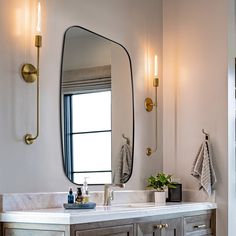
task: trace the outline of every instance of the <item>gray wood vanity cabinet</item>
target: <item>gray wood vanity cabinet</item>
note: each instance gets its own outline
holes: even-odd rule
[[[68,225],[41,224],[5,223],[0,224],[0,236],[216,236],[215,226],[216,210],[205,210],[203,211],[196,211],[185,213],[177,213],[171,214],[131,218],[131,219],[112,220],[108,221],[76,224]]]
[[[73,225],[71,227],[71,236],[113,236],[111,235],[118,236],[215,236],[215,210],[210,210],[206,211],[173,214],[169,215],[152,216],[130,219],[117,220],[111,221],[94,223]]]
[[[202,212],[199,214],[195,212],[188,215],[189,216],[184,216],[175,218],[167,219],[169,218],[163,219],[158,218],[154,219],[153,218],[149,221],[142,222],[137,224],[137,231],[136,236],[215,236],[216,234],[215,215],[215,211]]]

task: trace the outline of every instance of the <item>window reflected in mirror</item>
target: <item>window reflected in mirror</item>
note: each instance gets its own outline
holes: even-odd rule
[[[90,181],[95,184],[106,183],[111,183],[112,179],[111,162],[111,91],[100,92],[96,91],[92,93],[74,94],[64,95],[65,124],[73,124],[71,125],[65,125],[65,150],[67,150],[67,165],[70,170],[71,180],[74,182],[78,183],[86,177],[88,177]]]

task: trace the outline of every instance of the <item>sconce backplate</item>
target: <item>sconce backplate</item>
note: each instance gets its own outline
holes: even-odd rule
[[[145,108],[147,112],[151,112],[153,109],[154,104],[151,98],[147,97],[145,100]]]
[[[34,83],[32,82],[36,81],[37,77],[37,69],[31,64],[24,64],[22,67],[21,72],[22,76],[25,81],[25,82],[30,83]]]
[[[149,158],[150,157],[152,153],[152,150],[149,146],[146,150],[146,154]]]
[[[31,134],[26,134],[24,137],[24,139],[25,143],[29,145],[33,144],[33,140],[34,140]]]

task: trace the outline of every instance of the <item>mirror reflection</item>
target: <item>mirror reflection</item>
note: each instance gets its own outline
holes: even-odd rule
[[[131,62],[127,51],[123,46],[113,41],[83,28],[75,26],[67,30],[64,37],[60,87],[61,119],[61,135],[64,167],[65,173],[71,181],[78,184],[82,184],[86,176],[89,184],[96,184],[123,183],[127,182],[132,173],[134,136],[133,92]]]

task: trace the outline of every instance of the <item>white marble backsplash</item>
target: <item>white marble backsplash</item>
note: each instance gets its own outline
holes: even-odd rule
[[[0,204],[0,211],[2,212],[9,211],[28,210],[32,210],[50,208],[56,208],[61,207],[63,202],[67,199],[67,193],[22,193],[16,194],[18,193],[14,193],[12,194],[2,194],[0,198],[1,199]]]
[[[32,210],[54,208],[60,208],[64,205],[62,204],[67,202],[67,192],[56,192],[52,193],[20,193],[4,194],[0,194],[0,212],[12,211],[27,210]],[[153,190],[120,190],[118,191],[114,191],[114,200],[112,200],[112,204],[138,203],[153,202],[154,198]],[[209,199],[206,194],[202,191],[192,190],[183,190],[183,202],[215,202],[215,193]],[[91,191],[89,195],[90,195],[90,201],[96,202],[97,205],[103,205],[103,191]]]
[[[64,205],[62,204],[67,202],[67,197],[68,193],[60,193],[57,192],[53,193],[25,193],[1,194],[0,197],[0,212],[12,211],[27,210],[32,210],[52,208],[60,208]],[[144,190],[125,190],[121,191],[114,191],[114,199],[111,204],[133,203],[132,202],[140,203],[153,201],[152,195],[152,191]],[[103,191],[92,191],[89,193],[90,197],[90,201],[96,202],[97,205],[103,205]]]

